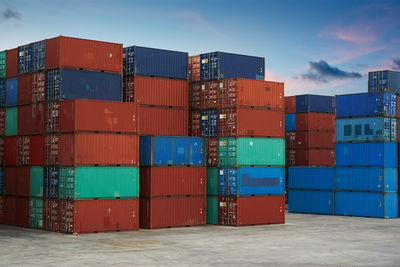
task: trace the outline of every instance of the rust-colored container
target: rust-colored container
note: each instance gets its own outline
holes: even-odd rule
[[[72,68],[76,69],[79,68],[89,70],[102,71],[107,72],[122,73],[122,44],[120,44],[83,39],[61,36],[50,39],[46,39],[45,48],[45,66],[46,70],[58,68]]]
[[[108,101],[101,101],[77,99],[75,100],[70,100],[46,103],[46,112],[45,127],[47,133],[55,132],[70,133],[68,132],[87,131],[109,132],[122,133],[137,133],[137,106],[133,103],[127,103]]]
[[[284,98],[285,104],[285,114],[296,113],[296,96],[289,96]]]
[[[36,135],[34,136],[17,136],[17,165],[39,166],[43,166],[44,162],[44,135]]]
[[[206,167],[140,167],[140,197],[150,197],[173,196],[196,195],[206,195]]]
[[[67,166],[137,166],[139,161],[139,137],[135,135],[104,133],[76,133],[74,134],[46,135],[45,142],[45,165],[50,166],[56,166],[58,165]]]
[[[113,199],[111,200],[80,200],[76,201],[64,200],[59,200],[59,210],[58,217],[59,231],[65,233],[73,233],[77,234],[82,233],[105,232],[113,231],[138,230],[139,203],[139,199]]]
[[[294,131],[292,132],[286,132],[286,148],[324,148],[334,149],[335,141],[335,132],[309,131]]]
[[[199,110],[192,110],[190,113],[190,135],[194,137],[200,137],[200,125],[201,111]]]
[[[16,168],[16,196],[25,197],[29,197],[30,195],[30,167],[28,166],[20,166]]]
[[[3,108],[0,108],[0,136],[3,137],[5,136],[5,110],[7,109]]]
[[[15,166],[17,162],[17,137],[15,136],[11,136],[13,137],[5,137],[4,140],[4,149],[3,164],[6,166]]]
[[[149,229],[181,226],[204,225],[206,222],[206,196],[191,196],[189,197],[181,196],[179,197],[169,197],[147,198],[140,198],[140,228],[145,228]]]
[[[43,202],[43,229],[45,230],[57,232],[59,231],[59,221],[58,221],[60,209],[59,208],[59,201],[61,200],[53,199],[44,199]]]
[[[199,109],[202,107],[201,105],[203,97],[202,94],[202,90],[201,83],[199,82],[191,82],[189,86],[189,94],[190,108],[193,109]]]
[[[4,214],[3,210],[4,202],[4,197],[2,196],[0,196],[0,224],[3,224],[3,214]]]
[[[18,48],[13,48],[15,49],[7,50],[6,51],[6,78],[10,78],[15,77],[18,75]]]
[[[240,107],[241,108],[231,108],[219,109],[218,130],[218,136],[221,137],[240,136],[253,137],[269,137],[284,138],[284,112],[272,110]]]
[[[206,162],[207,166],[218,166],[218,138],[207,138],[205,139],[206,151]]]
[[[334,149],[297,149],[287,149],[286,154],[286,162],[288,166],[334,166]]]
[[[310,113],[297,113],[296,116],[296,130],[319,131],[330,131],[334,132],[335,130],[335,114],[321,113],[314,113],[308,112]]]
[[[139,112],[138,113],[139,126],[138,130],[140,135],[157,135],[180,136],[188,136],[189,120],[189,113],[188,109],[178,108],[161,107],[157,106],[158,107],[144,105],[140,105],[138,108]]]
[[[4,137],[0,136],[0,164],[3,165],[4,165]]]
[[[3,212],[4,212],[3,218],[4,224],[12,225],[17,226],[24,227],[28,227],[29,223],[29,198],[21,197],[15,197],[7,196],[5,197],[4,198],[4,208]]]
[[[18,135],[31,135],[44,134],[45,118],[45,109],[46,103],[33,103],[35,104],[20,106],[18,108],[17,131]]]
[[[189,56],[188,67],[189,80],[192,81],[200,81],[200,79],[201,59],[200,55]]]
[[[246,197],[218,196],[218,224],[222,225],[233,226],[258,225],[261,224],[281,224],[285,223],[285,196],[252,196]]]
[[[17,194],[17,186],[18,182],[17,177],[17,167],[13,167],[9,166],[10,167],[4,167],[4,195],[9,196],[16,196]]]
[[[18,84],[17,99],[18,105],[25,105],[38,102],[44,101],[45,79],[45,72],[37,72],[35,73],[27,74],[18,76]]]

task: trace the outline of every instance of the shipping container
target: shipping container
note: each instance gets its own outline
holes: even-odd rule
[[[5,126],[6,112],[6,108],[0,108],[0,138],[3,138],[5,135]]]
[[[257,196],[274,195],[283,195],[285,191],[285,168],[267,167],[242,167],[238,168],[232,167],[223,167],[219,168],[218,185],[218,195],[225,196],[252,196],[259,195]]]
[[[280,166],[285,165],[285,144],[284,139],[268,138],[229,138],[219,138],[219,166],[263,166],[276,165]]]
[[[219,109],[219,114],[218,125],[219,137],[243,136],[248,137],[269,137],[284,138],[284,115],[283,111],[279,111],[264,109],[242,108],[226,108],[222,109]]]
[[[335,162],[335,153],[334,149],[302,149],[296,148],[298,149],[286,149],[286,161],[288,166],[334,166]]]
[[[352,142],[375,141],[381,141],[396,142],[397,138],[397,118],[372,117],[367,117],[363,118],[354,118],[336,119],[336,142]]]
[[[9,78],[16,77],[18,74],[18,48],[13,48],[15,49],[7,50],[6,51],[6,76],[7,80]]]
[[[65,233],[72,233],[76,234],[83,233],[104,232],[113,231],[138,230],[139,223],[139,199],[114,199],[110,200],[59,200],[59,231]]]
[[[135,75],[147,76],[162,77],[166,78],[188,80],[188,53],[182,52],[158,49],[138,46],[132,46],[123,48],[123,62],[124,76]]]
[[[59,185],[59,167],[53,167],[55,166],[51,167],[44,167],[43,180],[43,194],[45,198],[58,198]]]
[[[382,143],[382,142],[372,143],[337,143],[335,146],[335,166],[357,166],[396,167],[398,163],[397,162],[397,143],[391,142]]]
[[[22,227],[28,227],[29,225],[29,198],[27,197],[15,197],[8,196],[4,197],[4,202],[3,213],[4,211],[3,220],[4,224],[5,224]]]
[[[206,224],[210,224],[217,225],[218,223],[218,196],[210,195],[212,196],[207,196],[206,201]]]
[[[5,136],[16,136],[17,134],[17,122],[18,112],[17,107],[13,107],[11,108],[6,108],[5,111]],[[30,122],[26,122],[27,125]]]
[[[382,193],[360,192],[335,192],[335,215],[354,216],[368,217],[385,218],[398,218],[398,193]]]
[[[296,98],[296,113],[306,113],[310,112],[323,113],[335,113],[335,97],[330,96],[314,95],[297,95]]]
[[[41,40],[33,43],[31,43],[31,49],[32,53],[31,58],[31,71],[33,72],[37,72],[43,70],[44,70],[45,66],[45,40]]]
[[[43,166],[44,160],[44,135],[36,135],[34,136],[17,136],[17,165],[41,166]]]
[[[296,114],[296,130],[313,131],[330,131],[334,132],[335,130],[335,115],[333,114],[319,113],[300,113]]]
[[[6,89],[7,91],[6,84],[6,79],[0,78],[0,107],[5,107],[6,105]]]
[[[59,206],[60,200],[54,199],[46,199],[46,197],[43,201],[43,229],[45,230],[57,232],[59,231],[59,218],[60,210]]]
[[[290,190],[294,189],[317,190],[328,190],[332,191],[335,190],[335,167],[288,167],[288,189]]]
[[[18,166],[16,169],[16,173],[15,186],[16,190],[15,191],[15,195],[21,197],[29,197],[30,195],[30,167],[28,166]]]
[[[29,196],[32,197],[39,197],[43,198],[43,184],[44,178],[43,167],[41,166],[32,166],[34,167],[30,167],[30,175],[29,192]]]
[[[290,113],[292,114],[285,114],[285,131],[295,131],[296,129],[296,114],[294,113]]]
[[[35,103],[31,105],[18,106],[17,131],[18,135],[31,135],[44,134],[45,130],[45,111],[46,103]]]
[[[17,137],[15,136],[11,136],[13,137],[5,137],[4,140],[4,148],[3,165],[8,166],[15,166],[17,162]]]
[[[79,200],[86,199],[102,199],[135,198],[139,198],[139,169],[135,167],[68,167],[63,166],[58,169],[58,186],[59,190],[58,195],[59,199]]]
[[[3,165],[1,166],[5,165],[4,162],[4,142],[5,138],[2,136],[0,136],[0,165]]]
[[[287,114],[292,113],[296,113],[296,96],[286,96],[288,97],[284,97],[285,105],[285,113]]]
[[[361,93],[357,94],[337,95],[336,98],[336,118],[351,117],[378,116],[388,116],[395,117],[397,113],[397,100],[395,94],[385,93]]]
[[[0,51],[0,79],[6,77],[6,51]]]
[[[47,133],[56,132],[67,133],[81,131],[116,132],[114,133],[137,133],[137,106],[132,103],[126,103],[107,101],[101,101],[76,99],[74,100],[70,100],[46,103],[45,120],[45,128]]]
[[[4,191],[4,182],[5,184],[4,177],[4,167],[2,166],[0,166],[0,196],[4,195],[5,194]]]
[[[203,138],[193,137],[187,137],[153,136],[140,136],[140,166],[171,166],[173,165],[178,166],[192,165],[195,166],[205,166],[205,158],[204,151],[205,147]]]
[[[43,229],[43,199],[41,198],[32,198],[32,196],[29,200],[29,228],[39,229]]]
[[[129,135],[106,133],[77,133],[73,134],[46,135],[45,142],[45,166],[56,166],[58,165],[67,166],[137,166],[139,162],[139,137],[136,135]]]
[[[400,93],[400,72],[396,71],[384,70],[380,71],[369,72],[368,79],[368,91],[369,93],[380,92],[388,92],[397,94]]]
[[[313,148],[317,148],[334,149],[335,141],[335,132],[305,131],[295,131],[293,132],[286,132],[286,144],[287,148],[306,148],[310,149]]]
[[[200,55],[195,55],[193,56],[189,56],[188,61],[188,72],[189,80],[193,82],[196,81],[200,81],[200,65],[201,60]]]
[[[219,176],[218,168],[216,167],[207,167],[206,174],[207,179],[206,186],[206,191],[207,195],[214,195],[214,196],[218,195],[218,174]]]
[[[219,204],[218,224],[222,225],[233,226],[258,225],[259,224],[283,224],[285,221],[285,200],[284,196],[256,196],[244,197],[220,196],[218,200]]]
[[[200,72],[200,77],[201,81],[206,81],[219,79],[238,78],[243,78],[259,80],[264,80],[265,74],[265,58],[243,55],[222,52],[216,51],[218,52],[207,53],[199,55],[201,59]]]
[[[210,110],[202,110],[201,112],[200,125],[200,136],[203,137],[213,138],[218,137],[218,110],[214,109]]]
[[[205,225],[206,221],[206,196],[192,196],[188,197],[184,196],[176,196],[174,197],[142,198],[140,198],[140,228],[146,228],[148,229],[184,226]]]
[[[189,100],[190,108],[193,109],[201,109],[204,104],[206,104],[202,101],[204,98],[203,93],[204,95],[204,90],[202,90],[202,87],[200,82],[191,82],[189,85]],[[210,101],[207,102],[210,103]]]
[[[206,195],[206,167],[140,167],[140,197],[164,197],[173,196],[196,195]]]
[[[16,106],[17,104],[17,97],[18,79],[16,78],[10,78],[6,80],[6,106],[9,107]]]
[[[140,135],[162,135],[183,136],[188,136],[189,120],[189,110],[181,108],[158,107],[140,105],[138,108],[138,121],[139,125],[138,130]]]
[[[16,196],[17,194],[17,185],[20,177],[17,176],[17,167],[13,167],[7,166],[9,167],[4,167],[4,195],[7,196]]]
[[[206,165],[209,166],[218,166],[218,147],[219,145],[218,138],[205,138],[205,143],[206,149],[205,147],[206,157]]]
[[[199,110],[191,110],[190,113],[190,121],[189,125],[190,129],[190,136],[196,137],[200,137],[200,125],[201,111]]]
[[[17,100],[18,105],[24,105],[44,101],[45,97],[45,72],[38,72],[34,73],[28,74],[18,76],[18,80]]]
[[[122,44],[74,38],[62,36],[59,36],[51,39],[46,39],[45,44],[45,66],[46,70],[58,68],[65,68],[82,69],[118,73],[122,73]]]
[[[3,222],[4,218],[3,220],[4,210],[4,197],[2,196],[0,196],[0,224],[1,224],[5,223]]]
[[[18,47],[18,74],[20,75],[28,73],[32,71],[32,46],[31,44],[27,44]]]
[[[334,215],[335,209],[334,191],[298,190],[289,190],[289,213],[309,213],[313,214]]]

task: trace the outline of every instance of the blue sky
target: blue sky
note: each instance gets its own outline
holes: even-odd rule
[[[314,1],[219,1],[215,0],[191,1],[167,1],[159,0],[135,1],[71,0],[65,1],[1,0],[0,5],[0,50],[8,49],[31,42],[60,35],[70,36],[122,43],[126,46],[137,45],[184,51],[194,54],[216,50],[262,56],[266,58],[266,76],[268,80],[284,81],[286,95],[308,93],[325,94],[329,95],[367,91],[367,73],[372,70],[400,68],[394,61],[400,57],[400,1],[328,1],[324,0]]]

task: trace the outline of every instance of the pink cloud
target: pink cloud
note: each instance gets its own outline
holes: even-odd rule
[[[356,26],[340,27],[334,27],[326,30],[319,35],[324,36],[339,40],[346,41],[351,43],[360,44],[369,44],[375,42],[378,38],[374,29],[375,27],[371,25],[354,25]]]

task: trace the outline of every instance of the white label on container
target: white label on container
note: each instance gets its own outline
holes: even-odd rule
[[[220,88],[223,88],[223,83],[220,83]]]
[[[222,170],[220,170],[220,175],[224,175],[224,171]]]
[[[205,90],[205,86],[204,83],[201,87],[202,90]]]
[[[251,140],[250,142],[250,146],[253,146],[253,142]]]
[[[226,114],[220,114],[219,117],[221,119],[225,119],[226,118]]]

